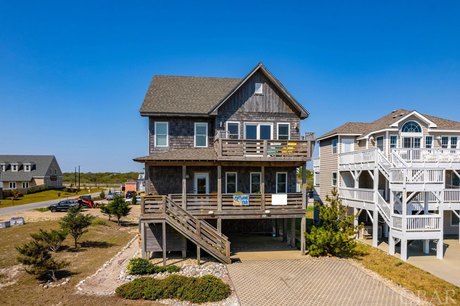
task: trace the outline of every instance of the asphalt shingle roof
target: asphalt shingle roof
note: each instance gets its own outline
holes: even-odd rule
[[[151,155],[134,159],[135,161],[140,162],[160,160],[164,161],[187,160],[204,160],[209,161],[216,160],[217,156],[214,148],[189,148],[185,149],[177,149],[169,151],[152,153]]]
[[[161,113],[196,114],[206,114],[229,93],[232,89],[236,87],[241,80],[237,78],[222,78],[204,77],[182,76],[157,76],[153,77],[140,110],[141,114]]]
[[[52,155],[0,155],[0,163],[20,163],[20,164],[29,162],[34,164],[30,172],[26,172],[21,169],[16,172],[11,171],[11,167],[1,174],[1,181],[30,181],[34,177],[41,177],[45,176],[52,162],[55,157]]]
[[[374,121],[368,123],[358,122],[348,122],[324,134],[317,139],[327,138],[334,135],[341,134],[359,134],[361,137],[371,132],[391,127],[389,126],[403,117],[413,112],[413,110],[398,109]],[[437,117],[425,114],[420,114],[437,125],[436,129],[443,130],[460,130],[460,122],[455,121]]]

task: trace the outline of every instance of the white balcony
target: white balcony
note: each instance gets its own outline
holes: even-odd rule
[[[411,149],[407,149],[400,148],[392,150],[395,153],[410,166],[416,166],[441,167],[449,169],[450,168],[456,168],[460,167],[460,149],[451,149],[441,148],[429,149],[425,148]]]

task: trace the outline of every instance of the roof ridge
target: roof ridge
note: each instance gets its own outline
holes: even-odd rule
[[[153,78],[158,77],[165,77],[184,78],[197,78],[216,79],[224,79],[237,80],[241,80],[241,78],[225,77],[206,76],[202,76],[184,75],[169,75],[155,74],[154,73]]]

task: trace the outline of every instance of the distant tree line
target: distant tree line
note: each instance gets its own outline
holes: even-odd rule
[[[120,184],[128,181],[137,180],[139,173],[137,172],[116,173],[114,172],[102,172],[96,173],[88,172],[86,173],[80,173],[80,183],[85,185],[110,184]],[[63,174],[63,183],[67,185],[75,184],[75,172],[67,172]]]

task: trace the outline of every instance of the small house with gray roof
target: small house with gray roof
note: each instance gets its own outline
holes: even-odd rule
[[[202,249],[222,262],[230,262],[231,244],[239,241],[231,235],[252,231],[282,233],[285,242],[295,246],[296,219],[300,219],[301,228],[305,231],[306,188],[297,189],[297,169],[304,168],[310,158],[313,144],[312,134],[302,135],[300,124],[310,114],[263,64],[259,64],[242,78],[195,77],[187,76],[153,76],[139,113],[148,120],[148,155],[133,159],[145,165],[146,196],[142,202],[140,224],[143,257],[151,256],[156,252],[178,251],[187,252],[187,240],[196,245],[198,255]],[[302,251],[305,247],[304,236],[300,235]],[[303,171],[303,185],[306,171]]]
[[[394,255],[398,244],[402,260],[406,260],[408,256],[408,243],[419,240],[423,241],[423,252],[430,253],[430,242],[436,246],[437,257],[443,259],[444,249],[443,239],[445,235],[459,235],[460,197],[460,122],[421,113],[415,110],[398,109],[372,122],[348,122],[319,137],[317,141],[319,148],[319,157],[314,160],[314,187],[323,202],[332,189],[336,188],[342,201],[355,216],[356,222],[366,223],[364,234],[372,235],[374,247],[379,243],[379,235],[388,240],[389,252]]]
[[[3,186],[3,190],[12,190],[16,189],[21,190],[26,190],[33,187],[40,186],[45,186],[48,188],[61,188],[63,175],[55,156],[51,155],[0,155],[0,179]]]

